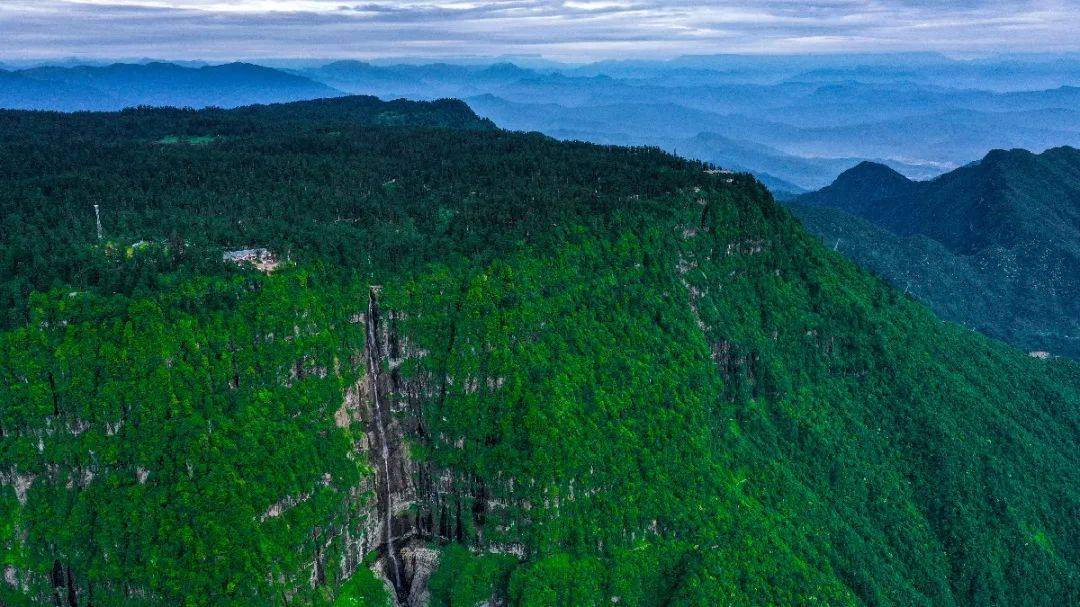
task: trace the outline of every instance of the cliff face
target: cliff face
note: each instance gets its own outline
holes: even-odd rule
[[[358,510],[366,522],[363,535],[349,551],[360,559],[374,549],[379,554],[372,567],[393,591],[395,606],[420,607],[429,602],[428,581],[438,564],[439,552],[427,544],[432,541],[462,541],[460,517],[481,512],[463,513],[461,509],[462,496],[455,494],[450,472],[437,470],[432,464],[416,462],[410,455],[410,445],[423,445],[426,440],[422,411],[423,399],[437,396],[433,384],[422,375],[406,380],[401,374],[401,365],[407,359],[426,356],[427,352],[412,350],[397,326],[402,314],[382,309],[379,302],[380,287],[371,287],[364,321],[366,338],[363,356],[364,376],[347,391],[343,410],[347,420],[363,423],[364,439],[357,447],[373,468],[374,498]],[[355,559],[343,565],[357,567]]]
[[[429,450],[435,442],[447,442],[448,436],[430,437],[424,404],[444,401],[455,388],[476,395],[482,381],[488,390],[500,390],[503,381],[498,378],[458,377],[448,372],[440,376],[420,370],[430,351],[412,346],[405,332],[408,318],[403,312],[384,309],[380,304],[381,287],[372,287],[363,320],[367,337],[363,354],[364,376],[347,391],[343,407],[338,416],[339,421],[362,423],[365,438],[356,447],[374,471],[369,483],[375,494],[368,502],[356,505],[358,514],[366,521],[363,534],[348,551],[355,556],[344,565],[351,575],[360,559],[374,549],[378,555],[371,568],[392,588],[394,604],[404,607],[425,607],[431,598],[428,582],[440,563],[439,545],[454,543],[466,545],[475,553],[508,554],[519,559],[526,557],[523,543],[491,541],[490,535],[499,536],[499,530],[488,531],[490,512],[507,506],[490,496],[483,479],[428,460],[414,460],[411,449]],[[402,367],[412,361],[414,371],[406,378]],[[450,327],[449,350],[455,347],[454,327]],[[453,448],[464,447],[459,440]]]
[[[414,586],[421,587],[425,573],[416,569],[416,558],[406,559],[402,550],[417,541],[416,504],[417,498],[416,479],[418,471],[409,454],[406,439],[409,425],[416,426],[416,400],[409,390],[419,391],[421,386],[408,386],[400,379],[399,366],[403,355],[401,341],[394,328],[393,313],[387,313],[384,320],[378,301],[379,288],[372,287],[365,316],[365,346],[363,354],[364,375],[346,396],[346,405],[351,417],[361,419],[365,435],[365,454],[374,471],[374,501],[364,514],[370,522],[366,527],[367,543],[362,553],[375,549],[380,553],[375,567],[394,589],[396,600],[408,605]]]

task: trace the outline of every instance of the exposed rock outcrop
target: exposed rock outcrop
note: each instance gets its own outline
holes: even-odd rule
[[[373,568],[393,589],[395,605],[427,605],[426,584],[437,563],[438,552],[427,547],[418,529],[416,478],[423,478],[409,454],[409,441],[419,436],[419,399],[422,381],[404,382],[399,373],[400,362],[407,356],[396,330],[394,312],[381,312],[378,299],[380,287],[371,287],[366,314],[356,316],[366,327],[365,347],[360,361],[365,373],[346,393],[342,407],[335,413],[335,423],[343,427],[358,423],[363,429],[356,446],[370,464],[374,474],[364,486],[356,489],[361,494],[373,493],[375,498],[357,507],[363,522],[359,537],[346,537],[347,554],[343,566],[346,576],[356,569],[365,555],[374,550],[379,554]]]
[[[278,268],[280,262],[276,255],[270,250],[263,248],[253,248],[224,252],[222,257],[224,262],[233,263],[239,265],[249,265],[262,272],[269,273]]]
[[[369,463],[374,474],[353,492],[358,496],[374,494],[374,499],[358,499],[355,515],[363,518],[358,537],[346,536],[346,557],[342,564],[346,577],[359,567],[364,556],[374,551],[379,555],[371,568],[393,588],[395,604],[404,607],[417,607],[429,604],[428,581],[438,564],[439,552],[430,545],[453,540],[480,550],[503,551],[523,557],[525,548],[516,544],[494,544],[484,536],[484,523],[493,508],[502,507],[481,482],[427,462],[415,462],[410,455],[410,445],[431,440],[425,428],[422,405],[429,398],[437,398],[439,390],[438,374],[422,373],[406,378],[401,373],[403,361],[427,356],[427,352],[413,348],[398,329],[404,317],[398,312],[379,308],[380,287],[371,287],[366,313],[354,317],[366,325],[366,347],[355,363],[363,366],[364,374],[347,392],[341,408],[334,414],[335,423],[341,427],[363,427],[355,448]],[[500,389],[504,380],[495,377],[484,384],[491,389]]]

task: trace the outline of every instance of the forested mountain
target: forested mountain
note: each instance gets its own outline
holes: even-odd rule
[[[913,294],[943,316],[1025,349],[1080,358],[1080,150],[1063,146],[1038,155],[1022,150],[994,150],[981,161],[926,182],[914,182],[881,165],[866,162],[842,174],[831,186],[795,199],[793,208],[810,230],[853,259]]]
[[[948,322],[820,244],[755,180],[646,148],[604,147],[494,129],[458,102],[384,104],[370,97],[232,110],[138,110],[102,114],[0,113],[0,281],[7,313],[0,338],[0,602],[6,605],[480,605],[909,605],[1072,604],[1080,594],[1080,367],[1070,360],[1038,360]]]
[[[187,67],[169,63],[154,62],[145,64],[114,64],[106,66],[37,67],[11,72],[0,72],[0,108],[74,111],[79,110],[106,110],[137,106],[216,107],[234,107],[256,103],[270,103],[340,96],[342,92],[307,78],[264,67],[242,63],[197,67]]]
[[[884,201],[913,194],[920,188],[916,183],[888,166],[872,162],[862,162],[843,172],[829,185],[816,192],[806,194],[799,198],[798,202],[805,205],[837,208],[857,215],[874,216],[890,213],[899,214],[906,212],[906,206],[888,204]]]

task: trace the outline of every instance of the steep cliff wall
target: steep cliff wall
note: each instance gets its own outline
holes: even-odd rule
[[[432,373],[415,373],[406,379],[402,372],[403,363],[420,361],[430,355],[428,351],[411,347],[409,338],[401,332],[405,313],[384,309],[380,304],[381,287],[371,287],[364,321],[366,338],[363,354],[364,376],[348,389],[339,419],[363,423],[364,439],[358,447],[373,469],[374,499],[359,508],[365,523],[364,535],[350,551],[359,557],[375,549],[378,555],[372,567],[393,590],[395,605],[421,607],[429,602],[428,580],[439,564],[438,543],[461,542],[478,551],[501,549],[484,543],[485,514],[492,508],[481,482],[457,474],[430,461],[416,461],[411,455],[411,449],[431,446],[424,419],[424,400],[441,399],[455,378],[448,374],[437,380]],[[521,554],[520,549],[503,549]],[[453,337],[447,347],[453,348]]]
[[[417,503],[432,493],[431,476],[426,467],[415,462],[410,454],[410,444],[423,440],[420,405],[426,389],[425,382],[418,380],[407,382],[401,377],[400,366],[405,358],[422,354],[409,351],[405,340],[397,331],[394,312],[382,310],[379,303],[380,286],[370,288],[367,310],[363,317],[366,338],[362,359],[364,374],[347,392],[343,408],[348,420],[363,423],[364,443],[358,446],[373,468],[374,498],[363,509],[362,515],[367,522],[364,533],[353,552],[361,556],[375,549],[379,554],[372,567],[392,587],[395,605],[412,606],[427,605],[427,579],[437,565],[438,553],[424,544],[432,537],[431,530],[421,524],[429,510],[428,503]]]

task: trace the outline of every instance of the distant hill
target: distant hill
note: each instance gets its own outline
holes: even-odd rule
[[[338,61],[319,67],[295,72],[314,78],[335,88],[347,91],[362,91],[369,94],[380,94],[389,91],[406,91],[417,90],[424,84],[421,80],[410,74],[406,74],[391,67],[376,66],[362,61]]]
[[[73,111],[78,110],[112,110],[141,105],[202,108],[211,106],[229,107],[341,96],[344,92],[304,77],[265,67],[243,63],[198,67],[187,67],[170,63],[155,62],[146,64],[116,64],[105,66],[83,66],[69,67],[45,66],[11,72],[0,72],[0,108]]]
[[[1047,351],[1080,359],[1080,150],[1061,146],[1038,155],[1024,150],[993,150],[982,160],[926,182],[911,181],[887,167],[865,162],[840,175],[831,186],[796,198],[791,206],[807,227],[842,252],[929,304],[941,315],[1030,351]]]
[[[443,63],[435,63],[419,65],[406,64],[376,65],[361,61],[345,60],[333,62],[319,67],[298,70],[294,73],[351,93],[376,95],[385,98],[405,97],[409,98],[426,99],[445,97],[466,97],[494,90],[525,80],[535,80],[541,76],[537,72],[511,63],[498,63],[490,65],[463,65]]]
[[[816,206],[827,206],[844,210],[859,215],[870,215],[883,206],[880,201],[909,193],[916,187],[916,183],[888,166],[873,162],[862,162],[840,174],[833,183],[816,192],[809,193],[799,199],[800,203]]]

